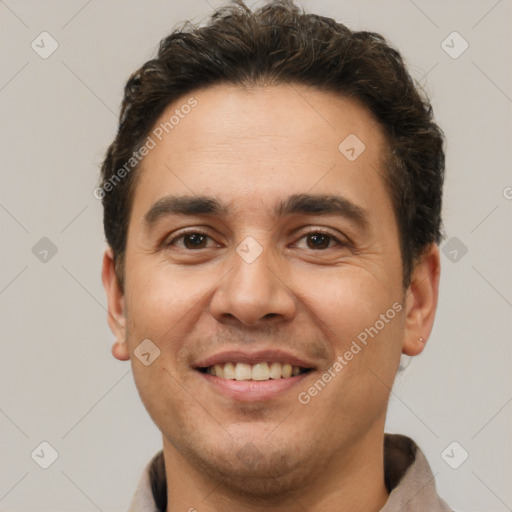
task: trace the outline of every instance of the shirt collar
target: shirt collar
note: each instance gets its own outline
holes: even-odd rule
[[[444,500],[439,497],[435,484],[435,478],[423,453],[412,439],[402,435],[394,434],[384,434],[384,457],[385,483],[390,494],[388,500],[380,512],[452,512]],[[160,451],[153,457],[144,470],[129,508],[128,512],[165,512],[167,500],[167,492],[163,451]]]

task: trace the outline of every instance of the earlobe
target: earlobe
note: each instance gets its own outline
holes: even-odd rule
[[[406,310],[405,333],[402,352],[410,357],[421,353],[431,332],[437,307],[439,288],[440,268],[439,247],[435,244],[431,244],[424,252],[412,271],[411,283],[407,290],[405,300]]]
[[[130,359],[130,355],[127,342],[123,340],[118,340],[113,344],[112,349],[112,355],[117,359],[123,361],[129,360]]]
[[[124,294],[122,290],[115,271],[115,266],[113,252],[110,247],[104,252],[102,271],[102,281],[107,296],[108,306],[108,322],[111,330],[117,339],[112,348],[112,353],[114,357],[120,360],[129,360],[129,349],[126,340],[125,317]]]

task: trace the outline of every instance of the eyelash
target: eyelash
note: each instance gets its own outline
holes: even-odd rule
[[[299,240],[310,235],[323,235],[330,238],[332,240],[339,246],[344,247],[349,247],[349,242],[343,242],[337,237],[328,231],[321,229],[316,229],[303,233]],[[182,232],[178,235],[174,237],[169,241],[164,242],[164,246],[167,247],[174,245],[176,241],[181,239],[188,235],[193,234],[205,236],[212,239],[207,233],[200,231],[196,229],[190,229]],[[205,248],[195,249],[197,250],[184,248],[181,248],[191,252],[198,251]],[[319,249],[319,251],[324,251],[328,249],[332,249],[334,247],[329,247],[325,249]]]

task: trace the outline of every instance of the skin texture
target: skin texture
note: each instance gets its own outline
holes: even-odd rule
[[[162,432],[170,510],[262,510],[269,507],[278,511],[378,511],[387,500],[383,471],[383,433],[388,400],[401,354],[416,355],[422,351],[431,330],[437,303],[440,255],[436,245],[429,246],[414,270],[408,290],[402,289],[402,268],[396,219],[382,178],[386,138],[369,112],[352,100],[303,86],[286,84],[247,89],[222,84],[192,93],[198,105],[153,148],[142,162],[136,186],[127,239],[124,293],[116,278],[110,249],[104,254],[103,281],[108,297],[110,326],[118,339],[111,350],[118,360],[131,360],[136,386],[151,417]],[[245,401],[221,394],[192,364],[224,350],[248,350],[280,348],[308,361],[315,368],[296,385],[269,400]],[[272,216],[272,205],[292,194],[339,194],[367,212],[367,227],[360,227],[353,219],[332,215],[293,214],[279,219]],[[159,199],[169,195],[212,196],[232,207],[229,215],[164,216],[148,230],[143,217]],[[371,326],[395,304],[403,307],[308,404],[299,403],[298,394],[308,390],[366,328]],[[160,356],[146,367],[133,354],[143,339],[149,339],[160,349]],[[337,147],[351,133],[365,143],[365,150],[352,162]],[[247,236],[256,239],[263,252],[249,264],[235,250]],[[187,238],[177,238],[186,227],[209,236],[197,249]],[[168,107],[156,126],[189,99],[187,95]],[[317,230],[326,231],[333,237],[315,244]]]

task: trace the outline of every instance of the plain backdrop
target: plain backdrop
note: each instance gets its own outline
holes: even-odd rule
[[[158,42],[183,20],[204,21],[219,1],[4,0],[0,2],[1,66],[0,72],[1,158],[0,215],[2,233],[0,289],[1,327],[0,380],[0,511],[125,511],[144,466],[161,445],[161,436],[142,406],[133,382],[130,364],[117,361],[109,353],[114,339],[106,324],[106,302],[99,275],[104,246],[101,204],[93,195],[103,154],[115,134],[122,91],[129,74],[154,55]],[[352,28],[380,32],[403,53],[414,78],[425,87],[447,139],[447,170],[444,206],[445,240],[443,244],[440,301],[435,327],[424,354],[414,359],[397,380],[391,396],[387,430],[412,436],[428,456],[440,493],[456,511],[481,512],[512,510],[511,261],[512,234],[511,113],[511,0],[431,1],[420,0],[372,1],[303,0],[305,9],[332,17]],[[59,457],[45,470],[36,461],[42,449],[48,457],[55,451]],[[40,55],[57,44],[58,48],[45,59]]]

